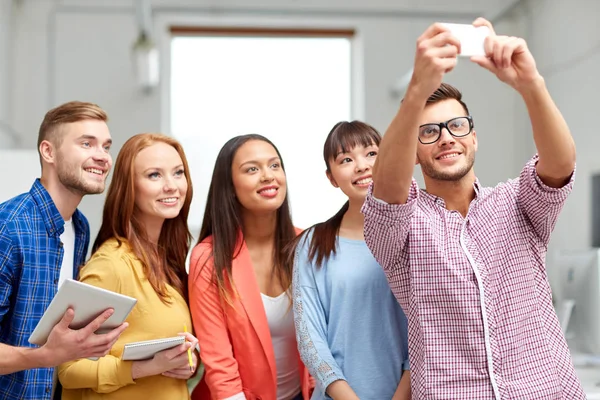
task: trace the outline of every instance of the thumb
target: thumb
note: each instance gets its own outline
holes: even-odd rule
[[[58,326],[63,329],[66,330],[68,329],[70,325],[74,318],[74,311],[72,308],[68,308],[62,318],[57,325]]]
[[[485,56],[474,56],[470,58],[471,61],[488,70],[493,73],[496,74],[497,70],[498,70],[493,61]]]

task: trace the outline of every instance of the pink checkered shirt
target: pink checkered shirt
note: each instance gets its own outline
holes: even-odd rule
[[[484,188],[475,182],[476,197],[471,203],[465,219],[456,211],[447,211],[443,200],[419,189],[413,179],[407,204],[398,205],[387,204],[373,197],[371,186],[362,210],[365,215],[365,236],[367,244],[385,271],[392,290],[408,316],[409,324],[409,347],[413,398],[421,400],[432,399],[519,399],[570,400],[585,399],[585,395],[574,370],[569,351],[552,305],[551,291],[545,268],[545,257],[550,235],[560,211],[573,185],[573,178],[564,188],[554,189],[543,184],[534,169],[538,158],[533,158],[524,168],[519,178],[500,184],[494,188]]]

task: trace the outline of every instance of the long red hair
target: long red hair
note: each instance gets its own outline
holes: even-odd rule
[[[191,235],[188,228],[187,221],[193,193],[188,164],[181,144],[171,137],[159,134],[145,133],[133,136],[125,142],[117,157],[112,180],[106,198],[103,213],[102,225],[91,251],[96,252],[105,241],[115,238],[120,246],[125,242],[129,245],[137,258],[141,261],[148,280],[163,302],[169,303],[166,284],[172,285],[187,301],[187,276],[185,264],[191,241]],[[135,198],[134,163],[139,152],[158,142],[162,142],[175,148],[181,158],[188,187],[182,209],[176,218],[164,220],[157,245],[150,242],[143,226],[136,216]]]

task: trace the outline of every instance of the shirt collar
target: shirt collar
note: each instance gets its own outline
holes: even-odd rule
[[[433,202],[438,204],[444,208],[445,208],[445,202],[442,198],[435,195],[431,194],[424,190],[422,190],[422,193],[429,199]],[[480,193],[481,189],[481,185],[479,180],[476,177],[473,185],[475,193],[475,197],[474,200],[479,198]]]
[[[35,201],[42,216],[43,221],[47,231],[52,236],[60,236],[64,230],[64,220],[47,190],[41,183],[40,178],[36,179],[31,188],[29,193]]]
[[[480,194],[481,185],[478,179],[479,178],[475,178],[475,181],[473,185],[474,186],[475,194],[475,198],[478,198]]]

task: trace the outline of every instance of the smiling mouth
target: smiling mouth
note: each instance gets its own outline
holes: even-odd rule
[[[372,181],[372,177],[366,177],[368,178],[363,178],[353,182],[354,185],[367,185],[371,183]]]
[[[175,204],[178,200],[178,198],[174,197],[170,197],[172,198],[167,198],[158,200],[158,202],[166,204]]]
[[[435,158],[439,160],[444,160],[454,158],[460,155],[460,153],[450,153],[452,154],[448,154]]]
[[[262,195],[267,195],[267,196],[271,195],[271,196],[276,194],[278,190],[277,188],[267,188],[265,189],[259,190],[258,193]]]
[[[88,168],[84,169],[86,172],[101,176],[104,175],[104,171],[101,170],[96,168]]]

